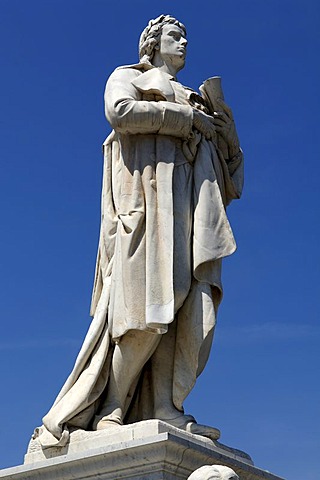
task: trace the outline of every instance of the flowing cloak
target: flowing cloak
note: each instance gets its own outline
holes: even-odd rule
[[[68,441],[68,427],[89,429],[107,385],[113,346],[130,329],[145,330],[164,335],[175,318],[177,325],[174,358],[173,403],[178,410],[183,410],[183,402],[205,365],[210,350],[215,323],[217,309],[222,297],[221,272],[221,259],[233,253],[237,247],[224,208],[233,199],[240,197],[243,180],[243,161],[241,153],[230,161],[224,158],[215,144],[192,130],[193,108],[200,108],[196,100],[197,94],[175,82],[173,77],[151,66],[141,64],[117,68],[108,80],[105,95],[106,116],[114,130],[104,143],[104,168],[102,194],[101,228],[91,309],[93,319],[73,369],[51,409],[44,418],[40,438],[43,447],[63,445]],[[148,385],[148,365],[146,365],[129,392],[126,422],[152,418],[152,393]],[[191,215],[190,244],[185,246],[176,231],[175,188],[179,188],[173,175],[183,164],[192,171],[191,186],[185,199],[180,191],[180,202]],[[190,249],[190,282],[181,308],[175,312],[174,258],[180,248]]]

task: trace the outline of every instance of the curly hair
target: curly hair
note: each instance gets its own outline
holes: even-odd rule
[[[238,475],[231,469],[229,467],[220,465],[206,465],[201,467],[191,474],[188,478],[188,480],[203,480],[208,478],[212,479],[221,480],[225,478],[225,475],[233,479],[239,479]]]
[[[172,16],[168,15],[161,15],[155,19],[150,20],[147,26],[143,31],[140,37],[139,46],[139,55],[140,63],[146,63],[151,64],[151,63],[156,45],[158,45],[160,38],[163,26],[167,24],[172,24],[177,25],[186,35],[186,29],[184,25]]]

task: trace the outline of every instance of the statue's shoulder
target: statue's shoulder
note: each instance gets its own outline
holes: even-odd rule
[[[139,64],[126,65],[122,66],[118,66],[111,74],[108,80],[108,82],[113,81],[131,81],[134,79],[138,77],[153,67],[146,64],[139,63]]]
[[[144,63],[139,63],[135,64],[131,64],[117,67],[114,71],[126,69],[135,70],[141,73],[143,73],[149,70],[154,68],[152,65]]]

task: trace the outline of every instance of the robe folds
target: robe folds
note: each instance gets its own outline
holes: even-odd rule
[[[91,309],[93,319],[73,369],[50,411],[44,418],[40,438],[43,448],[67,443],[69,427],[89,429],[107,385],[113,346],[128,330],[135,329],[149,331],[155,334],[166,334],[171,323],[176,321],[176,335],[174,359],[173,403],[178,410],[182,410],[184,401],[204,367],[209,354],[216,318],[216,312],[222,296],[221,273],[221,260],[234,252],[236,245],[225,209],[232,199],[240,197],[243,180],[243,165],[242,152],[233,160],[224,159],[215,142],[207,140],[193,129],[193,110],[202,104],[196,93],[178,83],[169,75],[150,65],[141,64],[117,68],[108,80],[105,95],[106,116],[114,130],[104,143],[104,165],[101,212],[101,228]],[[150,360],[132,387],[128,401],[126,422],[152,418],[152,395],[148,386]]]

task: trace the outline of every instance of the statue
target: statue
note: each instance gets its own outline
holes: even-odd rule
[[[184,414],[183,403],[206,364],[211,346],[218,307],[222,296],[221,259],[233,253],[236,247],[225,209],[232,199],[240,198],[243,179],[243,157],[230,108],[219,98],[210,99],[210,88],[205,84],[201,89],[203,96],[179,83],[176,76],[185,64],[187,42],[185,26],[168,14],[150,21],[140,37],[140,63],[116,68],[107,82],[105,94],[105,112],[113,130],[104,143],[104,166],[101,227],[91,310],[93,319],[72,372],[47,415],[43,419],[39,439],[43,446],[63,446],[68,442],[69,432],[75,429],[94,430],[121,428],[121,425],[147,419],[159,419],[179,428],[214,439],[219,438],[220,432],[215,428],[197,424],[193,416]]]
[[[187,480],[239,480],[239,476],[231,469],[228,467],[220,465],[207,465],[201,467],[194,472],[189,476]]]

